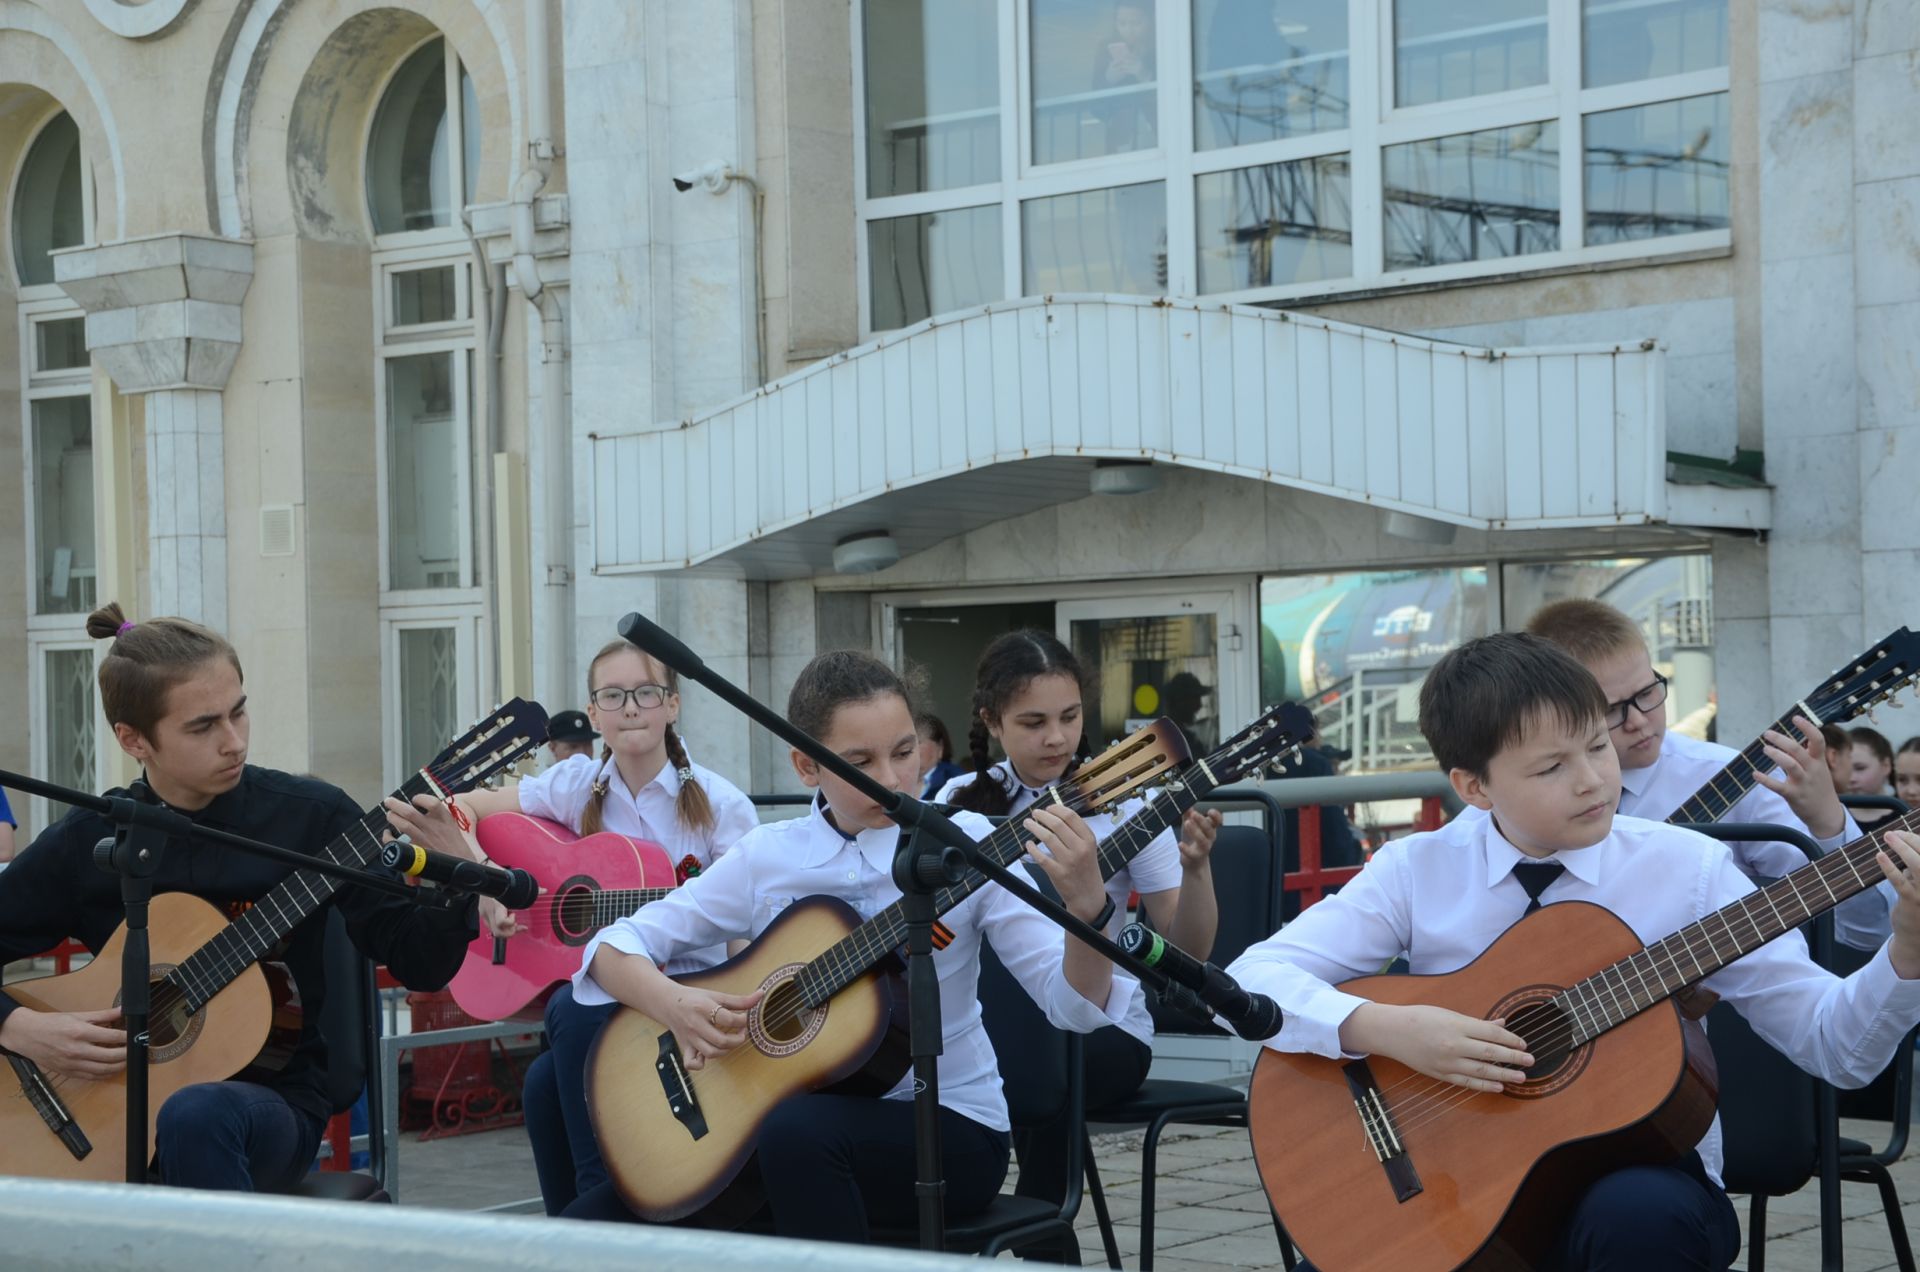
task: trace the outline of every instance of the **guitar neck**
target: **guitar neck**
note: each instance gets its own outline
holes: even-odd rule
[[[1719,820],[1757,785],[1757,775],[1775,767],[1765,753],[1763,739],[1755,738],[1666,820],[1668,824],[1690,823],[1709,824]],[[1794,736],[1790,718],[1782,717],[1769,726],[1773,730]]]
[[[894,902],[812,961],[796,980],[804,999],[810,1006],[818,1006],[865,973],[907,940],[907,923],[903,902]],[[1160,834],[1173,824],[1215,785],[1203,779],[1196,764],[1185,776],[1172,779],[1162,793],[1110,834],[1098,847],[1102,879],[1110,879]],[[1026,856],[1018,817],[1011,817],[977,845],[978,851],[1005,868],[1010,868]],[[935,913],[944,914],[990,881],[978,869],[969,869],[964,879],[935,893]]]
[[[1920,830],[1920,809],[1879,828],[1616,963],[1557,995],[1554,1002],[1576,1024],[1574,1045],[1579,1045],[1705,978],[1757,948],[1875,886],[1884,876],[1875,860],[1888,830]]]
[[[668,887],[634,889],[599,889],[592,892],[594,930],[598,931],[633,913],[643,906],[670,895],[675,889]],[[561,899],[550,899],[550,904],[563,904]]]
[[[271,951],[291,930],[320,908],[340,886],[337,880],[316,870],[297,869],[166,976],[186,996],[189,1011],[198,1011],[240,974]],[[382,807],[367,810],[317,855],[332,864],[355,868],[366,867],[381,854],[381,836],[388,826]],[[440,794],[417,772],[393,796],[410,804],[413,796]]]

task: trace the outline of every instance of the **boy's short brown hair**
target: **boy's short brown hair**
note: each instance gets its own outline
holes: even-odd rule
[[[1600,662],[1624,652],[1645,648],[1645,638],[1638,626],[1619,610],[1603,602],[1582,598],[1571,598],[1550,603],[1537,610],[1526,625],[1525,631],[1553,642],[1584,664]]]
[[[1607,703],[1595,677],[1562,647],[1532,633],[1499,633],[1469,641],[1445,655],[1428,674],[1419,694],[1419,726],[1443,772],[1460,768],[1484,779],[1494,756],[1521,742],[1527,729],[1546,713],[1573,730],[1602,721]]]

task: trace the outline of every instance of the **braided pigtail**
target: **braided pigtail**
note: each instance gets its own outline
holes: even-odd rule
[[[1010,811],[1011,801],[1003,784],[992,775],[988,727],[980,714],[977,693],[973,719],[969,734],[969,745],[975,780],[956,791],[951,801],[955,806],[989,816],[1004,816]]]
[[[611,748],[603,745],[601,766],[590,788],[589,798],[581,813],[578,833],[585,838],[604,829],[603,807],[610,788],[612,761]]]
[[[684,828],[702,833],[711,831],[716,823],[710,799],[696,776],[677,732],[670,723],[664,731],[664,742],[669,762],[673,766],[680,783],[676,804],[676,815]]]

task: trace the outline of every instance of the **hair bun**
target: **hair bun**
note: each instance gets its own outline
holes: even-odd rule
[[[89,614],[84,625],[87,635],[94,639],[114,639],[135,625],[127,617],[119,603],[110,601]]]

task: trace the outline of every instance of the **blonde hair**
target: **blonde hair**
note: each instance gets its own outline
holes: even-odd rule
[[[208,661],[224,659],[245,679],[235,648],[220,634],[183,618],[165,617],[130,623],[118,602],[108,602],[88,616],[84,629],[91,638],[112,640],[97,674],[103,712],[111,725],[125,724],[151,742],[154,727],[165,714],[170,689],[189,679]]]
[[[1600,662],[1625,652],[1645,648],[1645,638],[1638,626],[1618,609],[1597,600],[1575,598],[1553,602],[1536,611],[1526,626],[1526,631],[1550,641],[1584,664]]]
[[[682,826],[693,831],[710,832],[716,824],[711,802],[696,776],[677,731],[670,723],[665,728],[663,741],[668,759],[680,781],[675,813]],[[657,662],[625,639],[609,642],[598,651],[589,665],[587,683],[589,700],[596,687],[594,680],[597,667],[608,658],[629,651],[639,654],[670,695],[678,695],[678,673]],[[601,750],[601,772],[592,785],[587,803],[581,815],[579,833],[585,837],[604,828],[603,806],[610,787],[606,769],[612,755],[611,748],[603,743]]]

